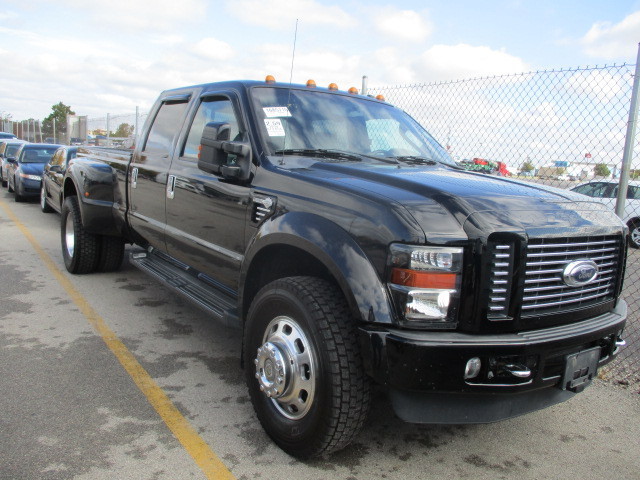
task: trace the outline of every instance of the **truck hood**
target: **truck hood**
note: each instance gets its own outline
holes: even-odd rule
[[[590,201],[587,197],[565,190],[538,184],[458,170],[442,166],[426,167],[410,167],[392,165],[315,163],[315,169],[333,173],[333,181],[349,187],[371,191],[403,205],[422,228],[428,241],[440,241],[454,237],[485,238],[495,232],[511,232],[535,237],[555,236],[605,235],[624,228],[613,212],[601,204]]]

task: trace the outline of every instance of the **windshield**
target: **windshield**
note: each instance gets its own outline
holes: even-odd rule
[[[391,158],[400,159],[408,157],[414,161],[423,159],[427,161],[433,160],[451,165],[455,165],[449,154],[422,127],[404,112],[387,104],[364,97],[330,94],[319,91],[268,87],[258,87],[251,90],[263,137],[266,141],[269,154],[290,152],[304,154],[301,150],[331,150],[358,154],[383,160]]]
[[[24,149],[21,154],[19,161],[22,163],[47,163],[51,157],[56,151],[57,147],[44,147],[40,148],[34,148]]]
[[[15,156],[16,152],[17,152],[21,145],[22,144],[8,144],[5,150],[5,156],[7,157],[11,157]]]

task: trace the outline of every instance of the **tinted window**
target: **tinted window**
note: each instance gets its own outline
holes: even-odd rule
[[[640,200],[640,187],[634,186],[629,186],[628,189],[627,194],[627,198],[629,199],[633,199]]]
[[[162,154],[167,153],[171,154],[173,138],[180,128],[181,123],[187,104],[186,102],[174,102],[170,103],[163,103],[151,127],[144,149],[145,152],[149,152]]]
[[[230,140],[239,140],[239,128],[232,104],[228,99],[208,99],[203,101],[199,107],[191,126],[189,132],[182,154],[182,156],[197,159],[198,152],[198,148],[200,144],[204,126],[210,122],[224,122],[229,124],[230,128]]]
[[[57,151],[56,152],[53,156],[50,163],[52,165],[62,166],[64,162],[65,153],[65,149],[62,148]]]
[[[575,188],[574,191],[583,194],[593,197],[606,198],[611,190],[612,185],[604,182],[593,182],[588,184],[582,185]]]

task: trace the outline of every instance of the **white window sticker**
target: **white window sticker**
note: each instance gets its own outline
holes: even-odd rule
[[[281,137],[285,136],[285,132],[284,128],[280,119],[277,118],[273,119],[264,119],[264,120],[268,135],[271,137]]]
[[[285,117],[290,117],[291,115],[290,111],[289,111],[288,107],[284,106],[280,107],[277,106],[273,107],[263,107],[263,111],[268,118]]]

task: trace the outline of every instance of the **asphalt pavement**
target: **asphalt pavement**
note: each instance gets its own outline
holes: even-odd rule
[[[471,479],[640,479],[640,396],[635,389],[598,381],[567,403],[496,424],[467,426],[421,426],[406,424],[395,417],[385,396],[378,391],[366,428],[350,447],[329,457],[302,463],[279,450],[262,431],[249,402],[239,361],[240,333],[215,324],[208,316],[125,262],[120,272],[74,276],[65,271],[60,250],[59,215],[41,213],[37,203],[16,203],[4,188],[0,194],[0,479],[202,479],[206,478],[267,479]]]

